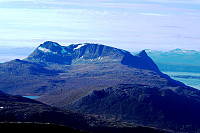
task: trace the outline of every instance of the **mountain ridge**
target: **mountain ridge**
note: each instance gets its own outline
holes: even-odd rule
[[[133,67],[137,67],[139,68],[151,70],[158,72],[160,72],[159,71],[155,64],[151,60],[150,65],[148,62],[152,59],[149,59],[148,55],[143,50],[140,55],[139,53],[137,56],[133,56],[130,52],[112,47],[100,44],[89,43],[77,44],[72,44],[68,46],[62,46],[55,42],[54,42],[49,41],[45,42],[35,49],[36,50],[25,59],[26,60],[32,62],[49,62],[56,63],[64,65],[68,65],[84,63],[89,64],[97,62],[104,62],[102,63],[109,62],[114,62],[119,63]]]
[[[104,45],[91,43],[77,44],[72,44],[66,47],[62,46],[55,42],[47,41],[38,46],[30,56],[23,60],[15,60],[1,64],[0,67],[0,72],[2,76],[1,88],[0,89],[8,93],[14,94],[29,95],[44,95],[47,93],[45,92],[58,91],[59,89],[56,88],[62,88],[61,90],[66,90],[63,86],[69,86],[66,88],[77,88],[76,85],[79,86],[93,88],[101,88],[110,85],[123,83],[134,84],[136,83],[153,85],[158,86],[172,85],[173,86],[185,86],[184,84],[177,81],[172,80],[169,76],[161,73],[156,65],[150,57],[143,51],[139,54],[135,56],[131,55],[131,53],[127,51]],[[14,85],[8,85],[10,81]],[[27,89],[19,88],[22,86]],[[71,81],[74,77],[75,80]],[[70,80],[73,84],[70,84]],[[90,77],[96,77],[94,78],[89,78]],[[98,86],[95,85],[96,82]],[[23,79],[27,79],[26,81]],[[88,81],[88,85],[86,84]]]
[[[189,50],[177,48],[177,49],[172,50],[164,52],[164,51],[146,50],[145,50],[149,56],[153,59],[160,69],[162,71],[167,71],[182,72],[186,72],[199,73],[200,64],[199,60],[200,56],[200,52],[198,51],[193,50]]]

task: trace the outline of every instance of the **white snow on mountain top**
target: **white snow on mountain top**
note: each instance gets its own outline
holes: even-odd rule
[[[54,47],[55,46],[59,46],[57,43],[53,42]]]
[[[176,48],[178,49],[175,49],[167,51],[162,51],[147,49],[145,49],[145,52],[150,53],[186,53],[190,54],[195,53],[199,53],[199,51],[192,50],[188,50],[180,48]]]
[[[84,43],[82,44],[78,44],[76,48],[74,48],[74,50],[78,49],[85,45]]]
[[[200,53],[197,51],[193,50],[189,50],[177,48],[178,49],[170,50],[169,53],[185,53],[189,54]]]
[[[57,52],[52,52],[51,50],[40,46],[39,48],[38,46],[38,50],[39,50],[45,53],[49,52],[50,53],[57,54]]]
[[[45,52],[43,53],[50,52],[51,52],[51,50],[46,48],[40,47],[38,47],[39,50]]]

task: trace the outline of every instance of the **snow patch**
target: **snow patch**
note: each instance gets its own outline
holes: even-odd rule
[[[124,53],[127,53],[127,51],[122,49],[120,50]]]
[[[51,50],[46,48],[40,47],[38,47],[39,50],[45,52],[43,53],[51,52]]]
[[[103,57],[98,57],[98,61],[99,60],[103,59]]]
[[[41,52],[48,53],[49,52],[50,53],[57,54],[57,52],[53,52],[49,49],[41,47],[38,47],[38,50],[43,51]]]
[[[56,43],[53,43],[54,46],[60,46]]]
[[[86,44],[78,44],[76,48],[74,48],[74,50],[78,49],[84,46]]]

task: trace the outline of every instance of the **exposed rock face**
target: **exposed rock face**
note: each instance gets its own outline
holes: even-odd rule
[[[129,53],[125,55],[127,56],[124,56],[124,57],[121,62],[122,62],[122,64],[128,65],[136,68],[145,69],[153,71],[160,73],[160,72],[157,66],[153,61],[146,53],[144,50],[142,51],[138,54],[139,55],[134,56],[131,54]]]

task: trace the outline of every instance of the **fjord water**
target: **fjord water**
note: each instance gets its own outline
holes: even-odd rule
[[[162,72],[168,75],[172,78],[176,80],[180,81],[187,85],[195,88],[200,90],[200,78],[192,78],[193,77],[200,77],[200,73],[196,73],[184,72],[174,72],[164,71]],[[187,78],[185,77],[190,76],[191,78]],[[181,77],[176,77],[176,76],[180,76]]]
[[[31,99],[35,99],[41,97],[39,96],[23,96],[23,97]]]

